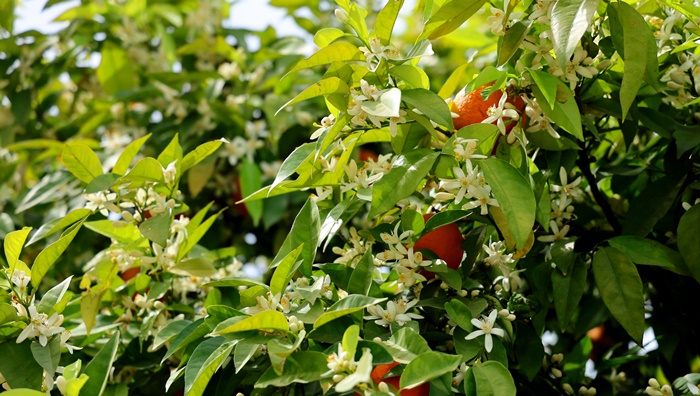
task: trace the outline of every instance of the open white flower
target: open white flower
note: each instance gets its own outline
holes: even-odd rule
[[[100,191],[95,193],[86,194],[82,197],[87,201],[84,207],[92,211],[99,211],[102,215],[107,216],[109,215],[109,210],[104,206],[117,198],[117,194],[103,191]]]
[[[456,161],[466,161],[470,166],[471,164],[470,159],[475,158],[473,159],[487,158],[487,156],[478,154],[474,154],[478,146],[478,139],[468,139],[456,137],[453,142],[455,157]]]
[[[397,300],[395,301],[388,301],[386,309],[385,309],[378,305],[368,307],[367,310],[370,315],[363,317],[367,320],[375,320],[377,325],[386,327],[391,323],[396,323],[400,326],[415,319],[422,319],[423,317],[417,314],[406,312],[411,308],[419,301],[415,300],[408,302],[404,300]]]
[[[556,222],[553,219],[550,223],[550,227],[553,235],[546,235],[538,237],[537,240],[543,242],[553,242],[564,238],[568,232],[570,227],[569,225],[565,225],[560,229]]]
[[[487,245],[482,246],[483,250],[488,254],[488,257],[484,258],[484,263],[491,267],[496,266],[500,267],[514,262],[513,258],[513,254],[504,254],[506,249],[503,241],[498,241],[490,243],[487,247]]]
[[[580,193],[580,188],[578,187],[581,182],[581,178],[580,176],[575,179],[571,182],[568,182],[568,178],[566,170],[564,167],[561,167],[559,172],[560,178],[561,186],[552,185],[551,187],[552,191],[561,192],[565,196],[569,196],[574,197]]]
[[[27,274],[21,270],[15,270],[11,278],[13,285],[17,286],[19,294],[25,294],[27,290],[27,287],[31,280],[31,276]]]
[[[490,187],[486,186],[476,186],[470,186],[468,197],[471,198],[476,199],[463,205],[462,208],[464,210],[468,210],[473,209],[479,207],[481,208],[480,215],[488,215],[488,206],[500,206],[496,199],[490,196],[491,192]]]
[[[173,161],[167,165],[167,167],[162,168],[163,175],[165,183],[170,186],[174,185],[175,183],[177,171],[176,164],[177,161]]]
[[[477,329],[465,337],[466,340],[471,340],[479,336],[484,335],[485,337],[485,348],[487,352],[491,352],[493,345],[492,334],[501,337],[505,337],[505,330],[498,328],[493,328],[498,315],[498,311],[493,309],[487,318],[482,316],[482,319],[472,319],[471,322]]]
[[[504,120],[509,121],[515,121],[519,119],[519,115],[513,104],[506,102],[508,98],[508,94],[503,93],[497,105],[489,107],[487,110],[487,118],[482,121],[482,123],[489,124],[495,122],[501,134],[506,135],[506,124]]]
[[[48,338],[60,333],[64,331],[64,328],[59,326],[63,323],[63,316],[56,313],[52,314],[50,317],[44,313],[38,313],[36,306],[29,306],[30,322],[19,335],[16,341],[18,344],[29,338],[38,338],[39,342],[42,346],[46,346],[48,342]]]

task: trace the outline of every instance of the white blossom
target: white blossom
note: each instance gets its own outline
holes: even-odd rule
[[[492,334],[503,338],[505,335],[505,330],[498,328],[493,328],[498,315],[498,313],[495,309],[491,311],[488,317],[483,317],[480,319],[473,318],[470,322],[479,330],[475,330],[465,337],[466,340],[471,340],[479,336],[484,335],[485,339],[484,345],[487,352],[491,352],[493,345]]]

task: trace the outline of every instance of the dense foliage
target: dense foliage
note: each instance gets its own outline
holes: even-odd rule
[[[271,0],[313,36],[314,49],[301,37],[278,37],[273,28],[254,33],[225,23],[231,6],[223,1],[84,1],[57,18],[67,24],[57,34],[12,31],[14,1],[0,4],[0,143],[0,237],[5,241],[0,274],[0,357],[0,382],[8,395],[238,394],[494,395],[529,394],[697,394],[700,381],[700,318],[690,306],[700,293],[700,216],[698,172],[700,71],[700,7],[681,1],[611,2],[595,0],[544,0],[487,3],[483,0],[426,0],[407,10],[403,0],[376,2]]]

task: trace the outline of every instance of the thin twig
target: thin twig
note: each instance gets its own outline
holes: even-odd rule
[[[622,228],[606,197],[599,189],[594,175],[591,170],[591,162],[585,147],[582,142],[580,153],[576,162],[578,166],[581,170],[589,185],[594,198],[602,210],[609,223],[617,234],[621,233]]]

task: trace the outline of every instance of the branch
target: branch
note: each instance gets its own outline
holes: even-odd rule
[[[614,230],[616,234],[620,234],[622,229],[620,224],[608,201],[607,197],[599,190],[595,177],[591,170],[591,161],[582,142],[580,153],[576,162],[578,166],[581,170],[589,185],[594,198],[596,202],[601,208],[607,220]]]

